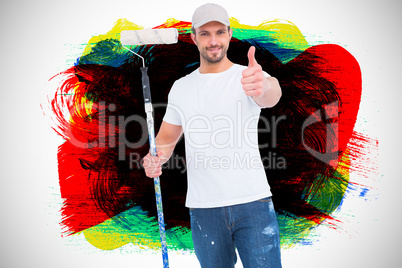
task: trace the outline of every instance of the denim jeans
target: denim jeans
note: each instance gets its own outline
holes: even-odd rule
[[[235,249],[236,247],[244,268],[256,268],[260,267],[281,268],[281,262],[279,232],[279,228],[271,196],[254,202],[231,206],[215,208],[202,208],[190,209],[192,236],[196,255],[200,263],[202,268],[233,268],[237,260]]]

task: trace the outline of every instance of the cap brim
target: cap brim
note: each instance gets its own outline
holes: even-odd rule
[[[229,25],[231,24],[226,21],[219,20],[215,19],[206,19],[204,20],[203,20],[192,25],[193,29],[194,27],[195,29],[200,27],[206,24],[207,23],[214,21],[216,21],[224,25],[229,26],[231,26]]]

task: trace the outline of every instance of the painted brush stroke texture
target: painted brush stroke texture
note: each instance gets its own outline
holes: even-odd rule
[[[263,109],[260,117],[277,120],[277,131],[260,131],[259,136],[260,144],[270,144],[260,149],[261,155],[271,161],[266,166],[266,171],[271,188],[280,226],[282,247],[289,247],[298,243],[308,243],[310,230],[325,222],[334,229],[340,221],[331,215],[342,204],[346,192],[355,189],[366,195],[367,187],[351,187],[349,172],[376,172],[375,165],[362,164],[352,171],[350,163],[377,151],[378,142],[354,131],[362,93],[362,76],[358,62],[348,51],[338,45],[324,44],[310,47],[297,27],[289,21],[279,20],[265,22],[258,26],[243,25],[237,20],[232,18],[233,38],[227,55],[232,61],[246,65],[248,48],[252,45],[257,46],[256,58],[265,71],[278,79],[284,93],[279,104],[271,109]],[[116,249],[130,242],[152,250],[160,247],[152,180],[146,178],[139,161],[149,150],[143,125],[144,112],[141,87],[140,60],[122,47],[119,41],[120,30],[141,29],[138,25],[123,19],[117,21],[112,30],[105,35],[93,37],[74,66],[52,78],[59,81],[49,102],[54,130],[65,139],[58,152],[60,192],[64,202],[61,213],[64,235],[84,234],[88,242],[98,248],[107,250]],[[145,56],[155,108],[156,133],[163,117],[168,93],[174,81],[196,69],[199,63],[198,51],[190,39],[191,23],[171,19],[156,28],[176,27],[179,31],[179,42],[174,45],[144,46],[132,49]],[[188,211],[184,205],[187,186],[185,166],[178,163],[165,169],[161,181],[168,245],[172,249],[183,250],[192,249],[191,234]],[[176,147],[174,158],[179,160],[184,158],[184,144],[182,140]],[[358,150],[368,143],[372,145],[372,153]],[[260,128],[266,128],[266,123],[261,119]],[[274,159],[285,159],[279,166]]]

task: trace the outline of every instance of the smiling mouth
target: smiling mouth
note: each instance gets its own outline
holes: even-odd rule
[[[206,49],[209,51],[212,52],[219,52],[221,49],[221,47],[211,47]]]

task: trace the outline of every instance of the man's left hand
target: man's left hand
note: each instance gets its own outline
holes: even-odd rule
[[[242,72],[243,77],[241,80],[242,85],[246,95],[251,96],[254,98],[258,98],[263,96],[268,87],[268,81],[264,75],[260,64],[258,64],[255,58],[255,47],[251,46],[248,52],[248,59],[249,61],[248,68]]]
[[[241,82],[246,95],[252,97],[257,104],[261,107],[273,107],[279,100],[282,94],[280,85],[277,79],[273,77],[265,77],[261,65],[256,61],[255,56],[255,47],[251,46],[248,52],[248,58],[249,62],[248,67],[242,72],[242,76]]]

